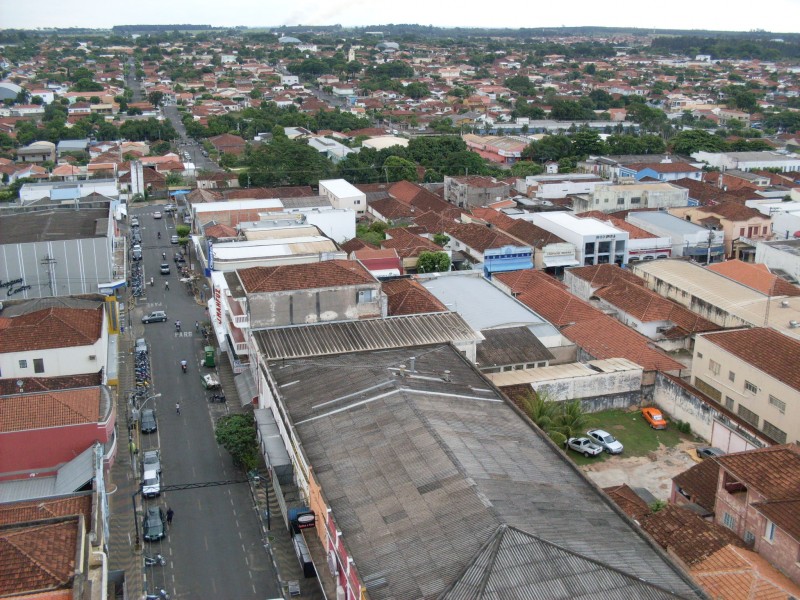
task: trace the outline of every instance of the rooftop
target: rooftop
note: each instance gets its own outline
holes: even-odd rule
[[[78,308],[62,308],[50,307],[11,318],[7,317],[0,317],[0,352],[14,352],[93,345],[101,338],[104,321],[104,311],[102,307],[90,309]]]
[[[109,213],[109,208],[96,208],[76,210],[63,208],[57,209],[4,215],[0,216],[0,230],[2,230],[2,238],[0,245],[5,245],[38,242],[48,242],[103,237],[107,236]]]
[[[562,211],[555,211],[557,212],[537,213],[536,218],[544,222],[550,222],[559,225],[580,235],[588,236],[593,235],[602,235],[619,234],[620,230],[602,221],[591,218],[579,218],[569,213]]]
[[[509,597],[539,597],[554,600],[607,594],[611,586],[619,597],[668,598],[675,594],[692,596],[692,586],[668,559],[651,545],[562,454],[528,422],[449,344],[276,362],[270,367],[305,457],[327,501],[347,552],[352,558],[373,599]],[[399,371],[414,356],[414,370]]]
[[[356,261],[342,260],[332,260],[323,262],[270,267],[255,267],[238,270],[240,279],[247,293],[256,293],[325,288],[370,284],[374,284],[378,282],[363,265]]]

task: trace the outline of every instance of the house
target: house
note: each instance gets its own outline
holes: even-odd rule
[[[796,444],[784,444],[771,447],[740,452],[709,459],[674,478],[672,497],[681,502],[692,489],[705,489],[702,501],[712,510],[714,522],[728,528],[750,548],[796,584],[800,584],[800,566],[797,562],[800,543],[800,449]]]
[[[319,180],[319,190],[320,196],[326,197],[334,208],[341,209],[348,209],[353,211],[360,215],[365,214],[367,207],[366,198],[365,194],[343,179],[338,179],[334,180]]]
[[[619,166],[618,174],[619,178],[632,178],[637,182],[647,178],[655,180],[669,182],[684,178],[700,181],[702,180],[703,171],[697,167],[689,163],[681,162],[674,162],[669,160],[660,162],[632,163]]]
[[[444,231],[450,238],[445,247],[452,251],[463,252],[474,262],[483,265],[484,274],[489,278],[493,274],[507,271],[533,268],[533,249],[521,244],[497,228],[491,228],[475,223],[454,224],[445,225]]]
[[[382,291],[386,294],[388,301],[388,316],[394,316],[440,312],[447,312],[448,308],[415,279],[407,278],[400,278],[382,282]]]
[[[711,206],[673,208],[669,210],[670,214],[680,217],[688,221],[711,229],[724,231],[725,241],[725,253],[728,258],[741,258],[737,241],[747,241],[749,245],[755,246],[755,242],[768,240],[772,238],[770,217],[762,214],[756,209],[734,202],[725,202]],[[751,255],[755,254],[754,250],[750,250]]]
[[[364,248],[351,253],[348,259],[358,261],[369,270],[371,274],[377,278],[393,277],[403,275],[402,261],[395,249],[378,249]]]
[[[229,275],[238,278],[239,285],[245,296],[251,328],[268,327],[350,319],[361,319],[386,316],[386,301],[377,279],[357,261],[331,260],[318,263],[241,269]]]
[[[17,162],[37,163],[48,162],[56,162],[56,145],[47,141],[36,141],[27,146],[16,149]]]
[[[108,329],[106,322],[104,304],[85,302],[94,308],[70,308],[53,306],[9,317],[10,308],[5,310],[0,320],[0,372],[3,378],[18,379],[32,377],[57,377],[107,371],[108,357]]]
[[[429,239],[402,227],[386,230],[386,238],[381,244],[382,249],[394,249],[402,260],[402,264],[404,271],[415,271],[419,257],[423,252],[443,252],[443,248],[437,245]]]
[[[754,327],[753,328],[703,334],[696,336],[692,365],[692,383],[699,389],[764,433],[778,443],[800,439],[800,375],[796,368],[800,355],[800,341],[788,337],[770,328]]]
[[[0,449],[0,479],[12,479],[54,474],[57,469],[96,444],[100,444],[106,466],[112,466],[118,447],[116,433],[116,408],[109,389],[104,386],[56,390],[0,396]]]
[[[578,213],[594,210],[605,212],[614,212],[628,210],[661,209],[675,207],[685,207],[688,203],[688,191],[684,188],[668,183],[646,183],[616,184],[596,186],[591,194],[580,194],[573,196],[573,209]]]
[[[444,199],[460,207],[481,207],[499,199],[503,199],[509,194],[511,187],[508,183],[488,177],[479,176],[457,177],[445,176],[444,181]]]
[[[212,145],[216,151],[222,154],[226,153],[230,154],[239,155],[243,153],[247,142],[239,136],[226,133],[220,135],[208,138],[208,140]]]

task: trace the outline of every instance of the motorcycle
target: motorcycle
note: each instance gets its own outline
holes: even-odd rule
[[[210,396],[209,401],[212,403],[218,402],[219,403],[226,403],[226,398],[224,394],[214,394]]]
[[[181,366],[183,373],[187,373],[187,364],[185,361],[181,361]]]
[[[160,589],[157,594],[146,593],[145,600],[169,600],[170,596],[164,589]]]
[[[159,553],[154,556],[148,554],[144,554],[144,562],[145,566],[165,566],[166,562],[165,558]]]

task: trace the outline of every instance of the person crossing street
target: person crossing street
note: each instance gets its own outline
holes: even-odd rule
[[[180,402],[176,402],[176,412],[179,416],[181,413],[180,406]]]
[[[170,506],[167,511],[167,525],[171,525],[174,516],[174,512],[172,508]]]

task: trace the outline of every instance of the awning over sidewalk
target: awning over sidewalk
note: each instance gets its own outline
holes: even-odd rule
[[[242,406],[251,405],[258,395],[257,387],[249,369],[234,377],[234,381],[239,397]]]
[[[567,257],[559,257],[547,258],[545,257],[543,261],[544,266],[547,267],[575,266],[581,263],[573,258]]]

